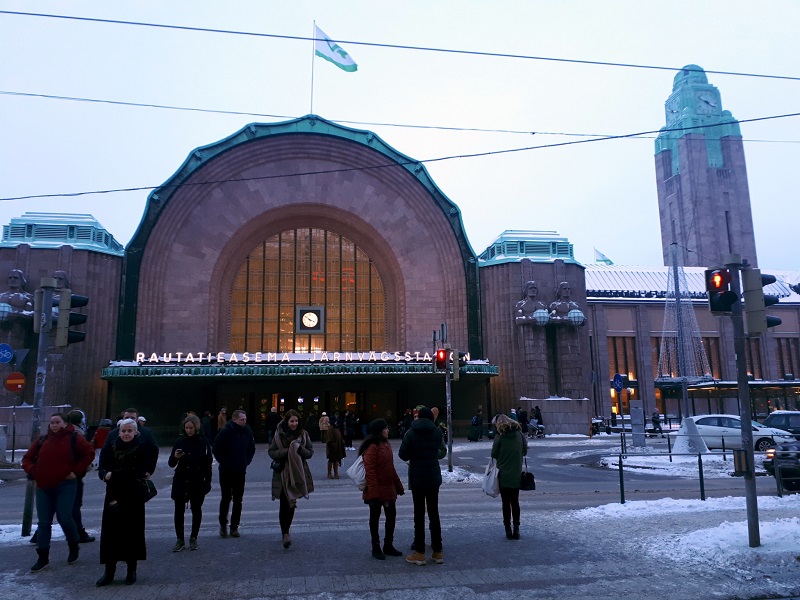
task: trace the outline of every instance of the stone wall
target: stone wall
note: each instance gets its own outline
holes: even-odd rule
[[[591,401],[587,398],[573,398],[553,397],[537,399],[521,397],[518,404],[528,411],[530,418],[534,406],[539,406],[542,413],[542,417],[546,430],[546,434],[580,434],[589,435],[591,419],[593,410]]]

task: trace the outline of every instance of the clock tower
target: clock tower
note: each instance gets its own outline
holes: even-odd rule
[[[710,84],[703,69],[696,65],[686,65],[674,78],[672,93],[665,103],[666,127],[662,128],[656,140],[655,156],[663,257],[665,266],[669,264],[670,248],[674,242],[683,254],[684,266],[721,266],[725,254],[738,253],[753,266],[757,266],[755,242],[743,145],[739,125],[728,110],[723,110],[720,94],[716,87]]]

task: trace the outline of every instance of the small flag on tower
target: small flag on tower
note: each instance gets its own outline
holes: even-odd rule
[[[328,37],[320,28],[315,25],[315,39],[315,55],[321,57],[347,72],[353,72],[357,71],[357,64],[353,61],[352,57],[335,42]]]

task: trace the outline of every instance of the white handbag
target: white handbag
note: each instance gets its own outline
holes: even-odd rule
[[[499,471],[497,467],[496,461],[492,458],[486,468],[482,486],[483,492],[492,497],[496,497],[500,494],[498,477]]]
[[[347,476],[350,477],[357,486],[359,490],[363,491],[366,486],[366,476],[363,461],[363,456],[358,456],[355,462],[346,471]]]

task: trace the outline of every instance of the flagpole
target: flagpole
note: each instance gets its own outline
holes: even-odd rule
[[[310,113],[308,114],[313,114],[313,100],[314,82],[314,78],[315,48],[316,42],[314,38],[316,38],[316,23],[314,19],[312,27],[313,27],[312,33],[312,51],[311,82],[310,105]]]

